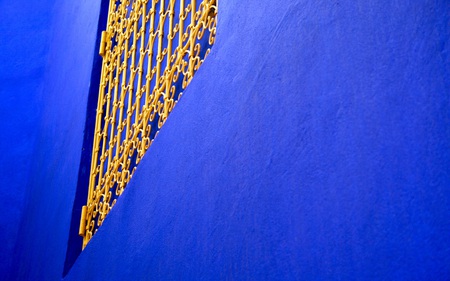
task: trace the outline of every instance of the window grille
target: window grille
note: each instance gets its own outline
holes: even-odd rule
[[[83,249],[100,226],[133,175],[135,169],[184,90],[210,51],[215,39],[217,20],[217,0],[206,0],[202,1],[190,0],[110,0],[107,27],[101,34],[100,54],[103,58],[95,128],[87,204],[82,209],[79,232],[83,239]]]

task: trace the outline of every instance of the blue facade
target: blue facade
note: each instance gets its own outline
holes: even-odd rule
[[[0,111],[0,117],[2,121],[0,125],[0,220],[0,276],[4,277],[10,270],[12,263],[12,257],[19,229],[19,225],[26,201],[27,187],[30,176],[32,164],[32,157],[38,132],[38,126],[44,101],[41,96],[49,47],[51,16],[54,1],[49,0],[41,1],[0,1]]]
[[[1,10],[12,19],[1,23],[2,30],[15,30],[1,42],[2,118],[11,121],[3,124],[1,190],[2,200],[1,241],[3,247],[1,274],[12,280],[280,280],[446,280],[450,278],[450,121],[449,6],[447,1],[324,1],[294,0],[281,3],[254,1],[220,1],[216,43],[140,164],[131,182],[97,233],[64,276],[73,213],[85,137],[86,116],[90,117],[89,94],[98,85],[90,85],[98,60],[96,47],[101,1],[59,1],[52,11],[41,7],[54,4],[50,0],[42,2]],[[18,52],[16,39],[28,43],[25,52]],[[25,19],[12,16],[16,10],[26,12]],[[43,36],[28,37],[39,30]]]

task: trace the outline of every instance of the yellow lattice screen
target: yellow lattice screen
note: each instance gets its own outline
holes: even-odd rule
[[[131,178],[138,164],[154,138],[195,73],[209,52],[215,38],[217,19],[217,0],[194,1],[182,0],[127,0],[120,1],[110,0],[107,28],[102,34],[100,53],[103,57],[103,62],[98,101],[87,204],[83,207],[80,228],[84,248],[111,209]]]

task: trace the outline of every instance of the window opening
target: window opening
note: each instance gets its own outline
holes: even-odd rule
[[[83,249],[98,229],[133,175],[140,161],[195,73],[209,53],[215,39],[217,20],[217,0],[185,0],[110,0],[106,30],[101,33],[100,54],[103,58],[95,126],[87,203],[82,208],[79,233],[83,238]]]

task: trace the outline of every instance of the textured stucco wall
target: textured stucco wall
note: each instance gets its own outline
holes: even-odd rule
[[[78,258],[65,280],[242,280],[331,280],[335,279],[386,280],[444,280],[450,278],[450,217],[449,89],[449,7],[446,1],[325,1],[293,0],[280,3],[251,0],[240,3],[220,0],[218,35],[216,44],[141,163],[132,181],[96,235]],[[29,191],[31,195],[21,229],[14,265],[17,278],[33,280],[59,280],[62,275],[81,153],[90,75],[93,59],[99,3],[64,1],[58,9],[51,48],[43,111]],[[63,33],[59,27],[65,25],[71,26]]]
[[[27,188],[28,196],[15,249],[11,279],[24,280],[58,280],[62,278],[72,213],[72,208],[78,177],[78,171],[82,149],[86,111],[96,40],[100,1],[59,1],[52,12],[51,37],[48,41],[49,53],[41,101],[42,107],[39,124],[34,127],[37,132],[35,152],[32,156],[31,171]]]
[[[51,19],[51,13],[53,6],[54,0],[28,1],[19,0],[15,1],[0,1],[0,121],[0,246],[0,278],[5,278],[10,270],[14,246],[19,229],[19,225],[26,199],[26,193],[32,158],[42,104],[39,95],[41,93],[48,53]]]
[[[135,176],[104,224],[74,265],[66,280],[96,279],[215,280],[444,280],[450,278],[449,145],[449,7],[446,1],[362,1],[266,1],[220,2],[217,43],[139,167]]]

